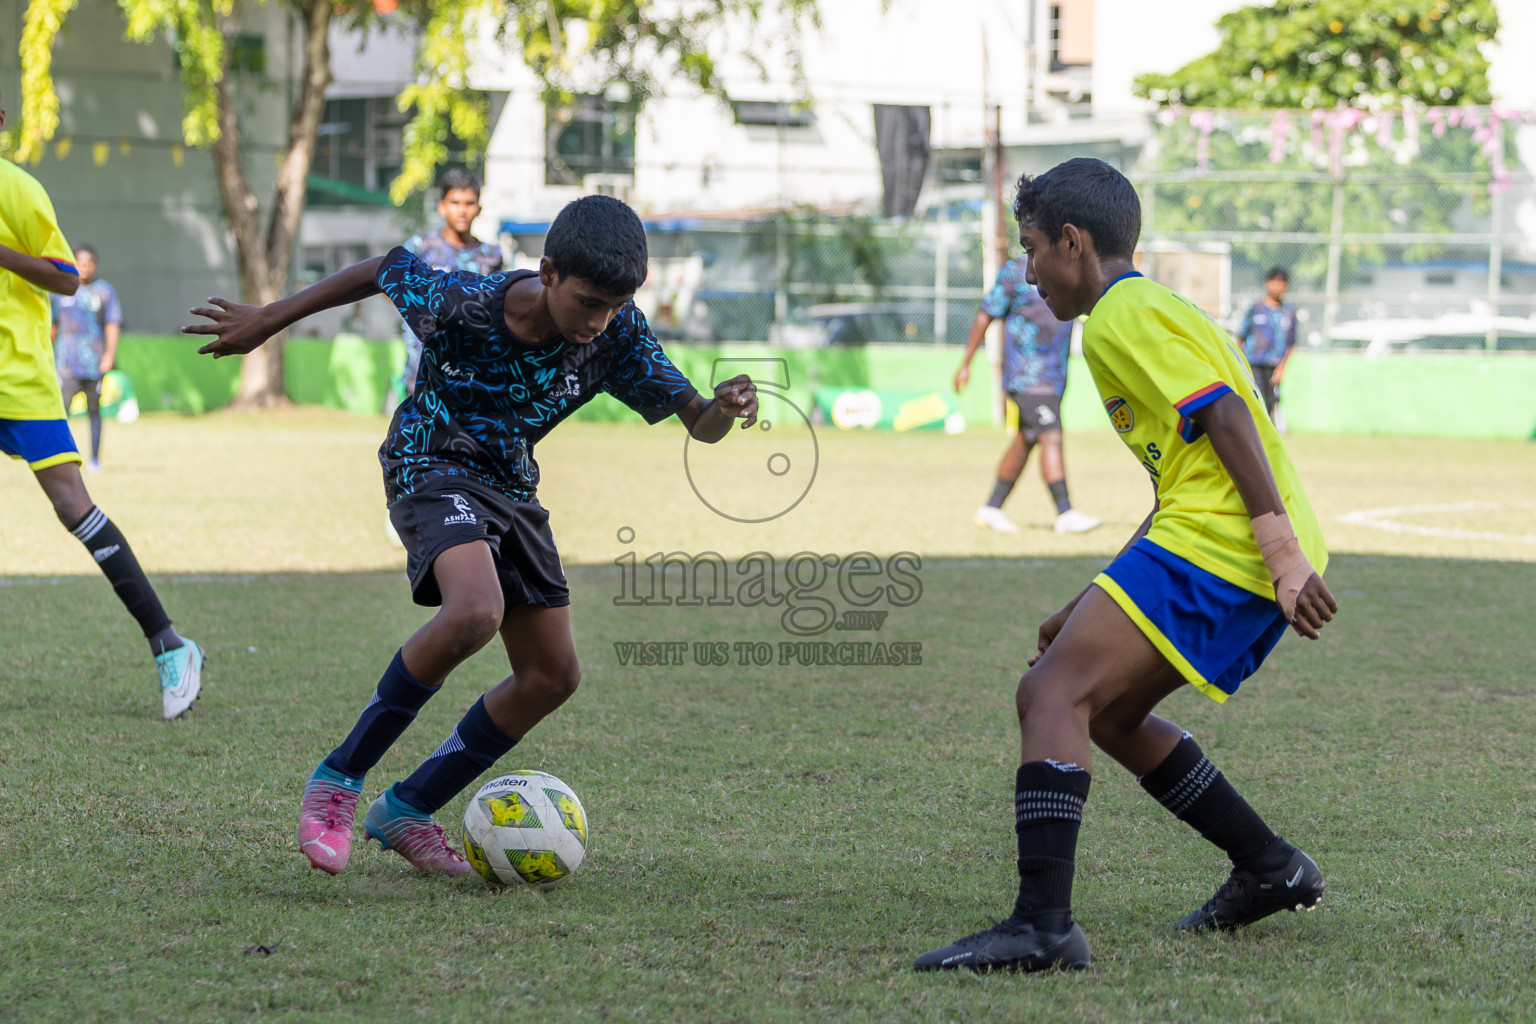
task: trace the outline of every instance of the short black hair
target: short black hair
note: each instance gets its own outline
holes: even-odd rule
[[[467,189],[473,191],[478,199],[482,190],[482,183],[478,178],[463,168],[451,168],[444,173],[439,181],[440,196],[445,197],[450,191]]]
[[[543,255],[550,260],[559,275],[580,278],[613,295],[632,294],[645,282],[648,272],[648,247],[643,225],[632,209],[620,200],[605,195],[589,195],[568,203],[552,221],[545,239]]]
[[[1287,270],[1280,266],[1274,266],[1267,273],[1264,280],[1267,282],[1273,280],[1280,280],[1289,283],[1289,278]]]
[[[1091,235],[1099,258],[1131,258],[1139,238],[1141,223],[1140,201],[1131,183],[1116,169],[1103,160],[1074,157],[1037,176],[1024,175],[1019,180],[1013,204],[1013,213],[1021,228],[1028,223],[1041,230],[1052,243],[1057,241],[1065,224],[1072,224]]]
[[[97,248],[91,243],[74,244],[72,251],[75,253],[84,252],[88,253],[91,257],[99,262],[100,258]]]

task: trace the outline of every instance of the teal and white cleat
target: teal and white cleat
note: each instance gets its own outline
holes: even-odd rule
[[[390,804],[388,790],[370,806],[365,816],[364,829],[367,838],[378,841],[382,849],[396,851],[423,874],[435,874],[455,877],[475,872],[468,860],[448,843],[443,829],[430,818],[411,814],[396,814]]]
[[[176,650],[168,651],[155,658],[158,670],[163,699],[163,715],[166,720],[172,720],[184,715],[199,697],[201,689],[201,672],[205,659],[204,651],[194,641],[184,638],[184,645]]]

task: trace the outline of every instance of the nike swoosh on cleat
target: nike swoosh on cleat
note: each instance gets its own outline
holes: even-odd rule
[[[301,849],[313,845],[318,847],[327,853],[334,856],[337,852],[318,838],[308,841],[301,845]]]
[[[1299,866],[1295,874],[1295,875],[1286,881],[1287,888],[1294,888],[1299,881],[1303,873],[1304,868]]]

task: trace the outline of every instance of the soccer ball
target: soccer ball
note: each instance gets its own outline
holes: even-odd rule
[[[493,885],[530,885],[549,890],[569,878],[585,858],[588,826],[582,804],[570,787],[552,775],[537,771],[522,770],[505,773],[482,786],[465,809],[463,834],[465,854],[476,871]]]

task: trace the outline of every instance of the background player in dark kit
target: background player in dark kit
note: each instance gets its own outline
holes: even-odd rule
[[[1283,301],[1289,286],[1287,271],[1281,267],[1273,267],[1265,278],[1265,297],[1253,303],[1245,313],[1238,330],[1238,336],[1262,395],[1266,411],[1274,419],[1278,402],[1278,389],[1282,381],[1287,363],[1296,340],[1297,314],[1295,307]]]
[[[1025,259],[1019,258],[1004,264],[974,319],[953,384],[958,394],[970,380],[970,364],[994,318],[1004,320],[1002,387],[1019,414],[1018,431],[999,462],[992,494],[975,514],[976,525],[1011,534],[1019,529],[1001,510],[1036,446],[1041,450],[1041,474],[1056,507],[1055,532],[1084,534],[1103,523],[1072,508],[1065,478],[1060,410],[1066,384],[1072,326],[1057,320],[1025,279]]]
[[[95,276],[98,268],[98,253],[92,245],[82,244],[74,249],[81,282],[73,296],[53,295],[51,299],[55,355],[66,411],[77,391],[86,394],[91,444],[90,470],[99,470],[102,424],[100,410],[102,379],[114,367],[122,320],[121,305],[111,284]]]
[[[259,308],[216,299],[192,312],[213,321],[183,328],[186,333],[218,335],[199,351],[221,355],[248,352],[306,315],[384,292],[425,344],[417,389],[397,410],[380,454],[392,519],[408,551],[408,572],[416,603],[442,607],[396,654],[351,733],[316,769],[305,786],[298,842],[313,867],[335,874],[347,865],[355,810],[365,776],[455,668],[500,633],[513,673],[476,702],[443,744],[411,776],[387,790],[368,810],[364,831],[426,872],[459,875],[473,870],[430,817],[572,695],[581,677],[570,623],[568,590],[544,510],[538,503],[534,444],[599,391],[608,392],[654,423],[676,414],[696,440],[718,442],[737,418],[756,422],[757,391],[745,375],[722,383],[707,402],[667,359],[631,299],[648,274],[644,228],[631,209],[612,197],[589,196],[569,204],[551,224],[539,270],[481,276],[435,272],[402,248],[353,266],[284,300]]]

